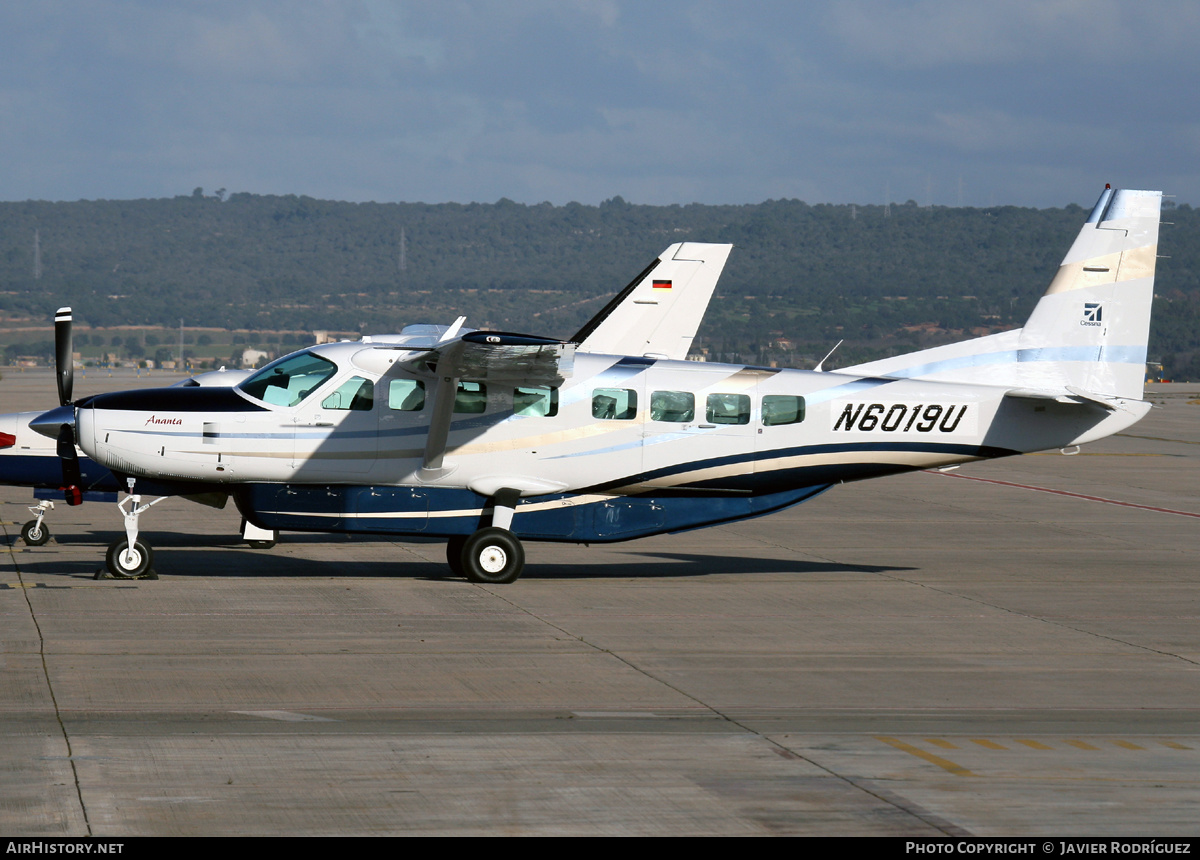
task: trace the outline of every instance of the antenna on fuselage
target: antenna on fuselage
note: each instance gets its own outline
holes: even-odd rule
[[[824,372],[823,364],[827,361],[844,341],[844,339],[839,341],[819,363],[813,368],[814,372]]]

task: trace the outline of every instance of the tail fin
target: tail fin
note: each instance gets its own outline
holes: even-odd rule
[[[578,344],[578,352],[685,359],[733,245],[725,244],[680,243],[671,246],[569,340]]]
[[[1087,393],[1103,397],[1142,398],[1158,238],[1161,192],[1106,188],[1024,328],[844,369],[850,373],[1005,386],[1033,391]]]

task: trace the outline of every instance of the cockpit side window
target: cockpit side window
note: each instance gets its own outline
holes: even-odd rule
[[[269,365],[240,384],[237,388],[252,397],[272,405],[296,406],[337,372],[337,365],[333,362],[314,354],[306,352],[284,358]]]
[[[359,376],[354,376],[344,382],[322,400],[322,408],[332,410],[369,411],[373,408],[374,398],[374,386],[371,381]]]

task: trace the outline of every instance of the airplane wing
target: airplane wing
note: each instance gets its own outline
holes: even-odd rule
[[[399,368],[420,376],[485,381],[505,381],[532,384],[557,384],[570,377],[573,371],[575,344],[534,336],[505,332],[473,331],[450,342],[430,349],[400,364]]]
[[[506,332],[472,331],[450,342],[438,345],[404,362],[398,362],[395,372],[402,371],[435,380],[430,424],[422,464],[423,475],[434,478],[444,473],[443,462],[459,381],[504,382],[515,385],[556,385],[572,375],[575,345],[546,338]]]

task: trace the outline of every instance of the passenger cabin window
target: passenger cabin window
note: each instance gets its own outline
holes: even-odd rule
[[[373,392],[373,382],[364,378],[356,376],[344,382],[330,394],[321,401],[322,408],[330,410],[369,411],[373,408],[374,399]]]
[[[251,397],[270,404],[284,406],[296,406],[337,372],[336,363],[311,353],[303,353],[286,357],[265,367],[240,384],[238,388]]]
[[[651,394],[650,409],[650,419],[657,421],[683,423],[693,421],[695,413],[695,398],[691,392],[673,391],[656,391]]]
[[[749,423],[751,412],[751,401],[748,395],[738,394],[714,393],[707,396],[706,407],[706,419],[708,423],[730,425],[745,425]]]
[[[593,390],[592,405],[592,414],[594,418],[609,420],[631,420],[635,418],[637,413],[637,395],[636,390],[611,388],[599,388]]]
[[[803,396],[781,395],[764,395],[762,403],[762,425],[767,426],[773,426],[790,424],[803,422],[805,415],[805,401]]]
[[[529,386],[516,388],[513,393],[513,413],[520,416],[547,417],[556,415],[558,411],[558,389],[546,386]]]
[[[389,384],[389,397],[388,404],[390,409],[400,411],[422,411],[425,401],[425,385],[423,381],[406,379],[392,379]]]
[[[454,413],[479,414],[486,412],[487,402],[487,392],[485,384],[478,382],[459,381],[454,406]]]

